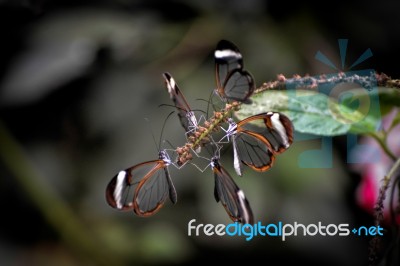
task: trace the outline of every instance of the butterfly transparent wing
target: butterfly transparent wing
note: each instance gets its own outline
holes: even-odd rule
[[[252,116],[247,118],[243,120],[238,123],[238,132],[247,131],[255,134],[261,138],[265,142],[269,144],[273,153],[281,153],[290,147],[293,141],[293,126],[289,118],[281,113],[273,112],[269,112]]]
[[[217,202],[221,202],[231,219],[235,222],[239,222],[245,224],[253,224],[254,222],[253,213],[248,201],[244,195],[243,191],[240,189],[226,170],[216,162],[213,168],[215,179],[215,186],[214,195]]]
[[[216,79],[218,87],[222,87],[229,74],[235,70],[241,70],[243,67],[243,61],[242,56],[238,48],[234,44],[230,42],[225,40],[221,40],[217,45],[214,55],[216,68]]]
[[[198,125],[197,120],[194,114],[181,91],[175,81],[169,73],[164,73],[163,75],[165,80],[165,84],[168,91],[170,95],[171,100],[173,101],[176,108],[178,112],[178,116],[180,120],[181,125],[190,136],[194,131],[194,130]]]
[[[273,153],[268,143],[263,140],[262,136],[249,131],[241,131],[232,137],[234,152],[234,163],[235,169],[238,175],[242,175],[241,166],[240,162],[246,165],[257,171],[265,171],[269,169],[273,165],[275,158]]]
[[[168,196],[174,204],[177,198],[175,189],[168,173],[166,163],[162,160],[156,160],[138,164],[125,170],[121,171],[111,180],[106,189],[106,197],[108,204],[114,208],[121,210],[134,210],[135,213],[140,216],[148,216],[153,214],[159,210],[163,205]]]
[[[236,70],[231,72],[223,84],[225,97],[234,100],[245,102],[250,102],[248,99],[252,94],[255,88],[255,86],[253,78],[249,72],[241,70]]]
[[[168,169],[164,167],[156,170],[154,172],[150,173],[143,178],[139,183],[135,190],[134,199],[134,211],[137,215],[142,216],[149,216],[153,214],[159,210],[164,204],[168,196],[170,196],[171,201],[176,204],[176,192],[169,175]]]
[[[215,63],[215,69],[216,83],[217,87],[216,91],[222,99],[228,99],[246,102],[250,102],[248,99],[253,92],[255,87],[254,80],[250,73],[243,70],[243,61],[242,56],[238,48],[232,43],[223,39],[217,45],[217,47],[214,53]]]

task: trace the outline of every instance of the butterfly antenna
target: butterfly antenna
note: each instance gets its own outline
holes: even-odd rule
[[[177,148],[175,147],[177,146],[175,146],[168,140],[163,140],[173,149]]]
[[[157,107],[163,107],[164,106],[171,107],[175,108],[175,106],[170,104],[161,104]]]
[[[167,122],[170,117],[174,112],[175,111],[171,111],[166,118],[163,124],[160,135],[159,144],[159,151],[161,148],[161,143],[163,135],[164,130]]]
[[[158,143],[158,145],[154,134],[154,131],[152,127],[149,119],[148,118],[144,118],[147,123],[148,126],[152,136],[152,138],[157,150],[160,151],[161,147],[161,141],[163,133],[166,123],[168,119],[174,112],[173,110],[167,117],[164,122],[161,130],[160,139]]]
[[[150,120],[148,118],[144,118],[147,123],[148,126],[152,136],[153,141],[156,147],[156,149],[158,149],[157,145],[158,147],[155,137],[154,132],[151,126]]]
[[[157,107],[164,107],[164,106],[176,108],[176,109],[186,111],[185,109],[178,106],[173,105],[169,104],[161,104]],[[194,111],[199,111],[203,112],[205,111],[199,110],[191,110]]]
[[[208,102],[209,102],[209,104],[207,108],[208,111],[210,107],[209,108],[210,104],[212,106],[214,111],[217,111],[216,105],[213,103],[213,97],[215,93],[213,89],[210,94]]]
[[[209,98],[209,100],[201,99],[195,99],[198,101],[203,101],[207,103],[207,108],[206,110],[208,111],[198,110],[206,114],[206,117],[209,117],[209,113],[210,105],[213,106],[214,111],[216,111],[215,105],[211,102],[212,96],[212,94]]]
[[[190,111],[195,112],[200,112],[204,114],[207,114],[207,112],[203,110],[199,109],[193,109]],[[199,100],[206,101],[204,99],[197,99],[195,100]]]

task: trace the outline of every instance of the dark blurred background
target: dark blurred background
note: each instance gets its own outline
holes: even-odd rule
[[[199,223],[230,223],[229,219],[221,205],[215,202],[213,194],[214,179],[209,168],[203,173],[190,166],[178,170],[170,166],[170,171],[178,193],[178,204],[167,202],[157,215],[142,219],[131,213],[118,212],[107,205],[104,195],[106,185],[118,171],[132,165],[157,158],[157,147],[151,136],[152,131],[158,141],[163,122],[172,108],[158,106],[171,103],[163,85],[162,73],[168,71],[173,75],[194,110],[206,110],[207,103],[196,99],[207,99],[215,85],[212,52],[220,39],[227,39],[237,44],[243,54],[246,68],[254,75],[257,85],[276,79],[277,75],[315,75],[338,72],[315,59],[316,51],[322,51],[335,65],[340,66],[338,39],[349,39],[344,72],[366,49],[371,48],[373,56],[354,68],[384,72],[395,78],[399,78],[400,40],[399,3],[395,1],[322,2],[242,0],[226,1],[166,1],[116,0],[90,1],[2,0],[0,4],[0,117],[2,152],[0,163],[0,207],[2,211],[0,235],[0,265],[165,265],[205,263],[218,258],[227,262],[249,262],[257,258],[268,264],[273,262],[312,265],[367,265],[369,237],[293,237],[284,242],[270,237],[258,237],[247,243],[244,238],[187,236],[187,223],[194,218]],[[332,168],[308,169],[298,167],[298,157],[302,152],[320,147],[320,139],[295,142],[288,152],[279,156],[273,169],[262,174],[247,170],[242,178],[235,178],[229,151],[222,162],[246,194],[252,205],[256,220],[261,222],[346,223],[353,225],[372,225],[372,216],[357,206],[355,193],[360,177],[353,173],[347,162],[348,151],[345,137],[334,137]],[[162,136],[177,147],[186,141],[178,119],[170,118]]]

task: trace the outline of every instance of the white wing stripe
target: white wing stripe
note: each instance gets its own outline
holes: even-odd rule
[[[116,184],[113,195],[118,209],[122,209],[123,205],[122,200],[122,193],[124,189],[124,182],[126,178],[127,173],[124,171],[120,171],[118,174]]]
[[[278,133],[282,139],[284,147],[287,148],[290,146],[286,130],[280,120],[279,114],[278,113],[274,113],[271,117],[271,121],[274,128],[275,129],[279,132]]]
[[[243,56],[239,53],[232,50],[216,50],[214,54],[215,58],[219,59],[223,59],[227,57],[233,57],[237,59],[241,59],[242,57]]]
[[[243,191],[241,190],[240,189],[237,193],[241,207],[242,210],[243,208],[244,214],[243,212],[244,217],[243,221],[244,223],[248,223],[251,220],[250,215],[247,208],[246,207],[246,199]]]

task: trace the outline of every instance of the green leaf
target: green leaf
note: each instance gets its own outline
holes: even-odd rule
[[[370,97],[361,97],[351,91],[347,91],[343,93],[336,99],[325,94],[307,90],[269,90],[252,96],[252,104],[247,105],[242,104],[240,110],[236,112],[236,116],[240,119],[263,112],[274,111],[283,113],[289,117],[292,121],[295,129],[298,132],[324,136],[333,136],[351,133],[359,134],[362,133],[375,132],[380,123],[379,106],[379,102]]]
[[[400,107],[400,90],[396,88],[378,87],[376,89],[366,94],[364,89],[352,90],[353,95],[362,101],[363,101],[367,98],[373,99],[377,99],[379,101],[379,105],[380,111],[379,116],[383,117],[385,115],[389,113],[393,108],[394,107]]]

